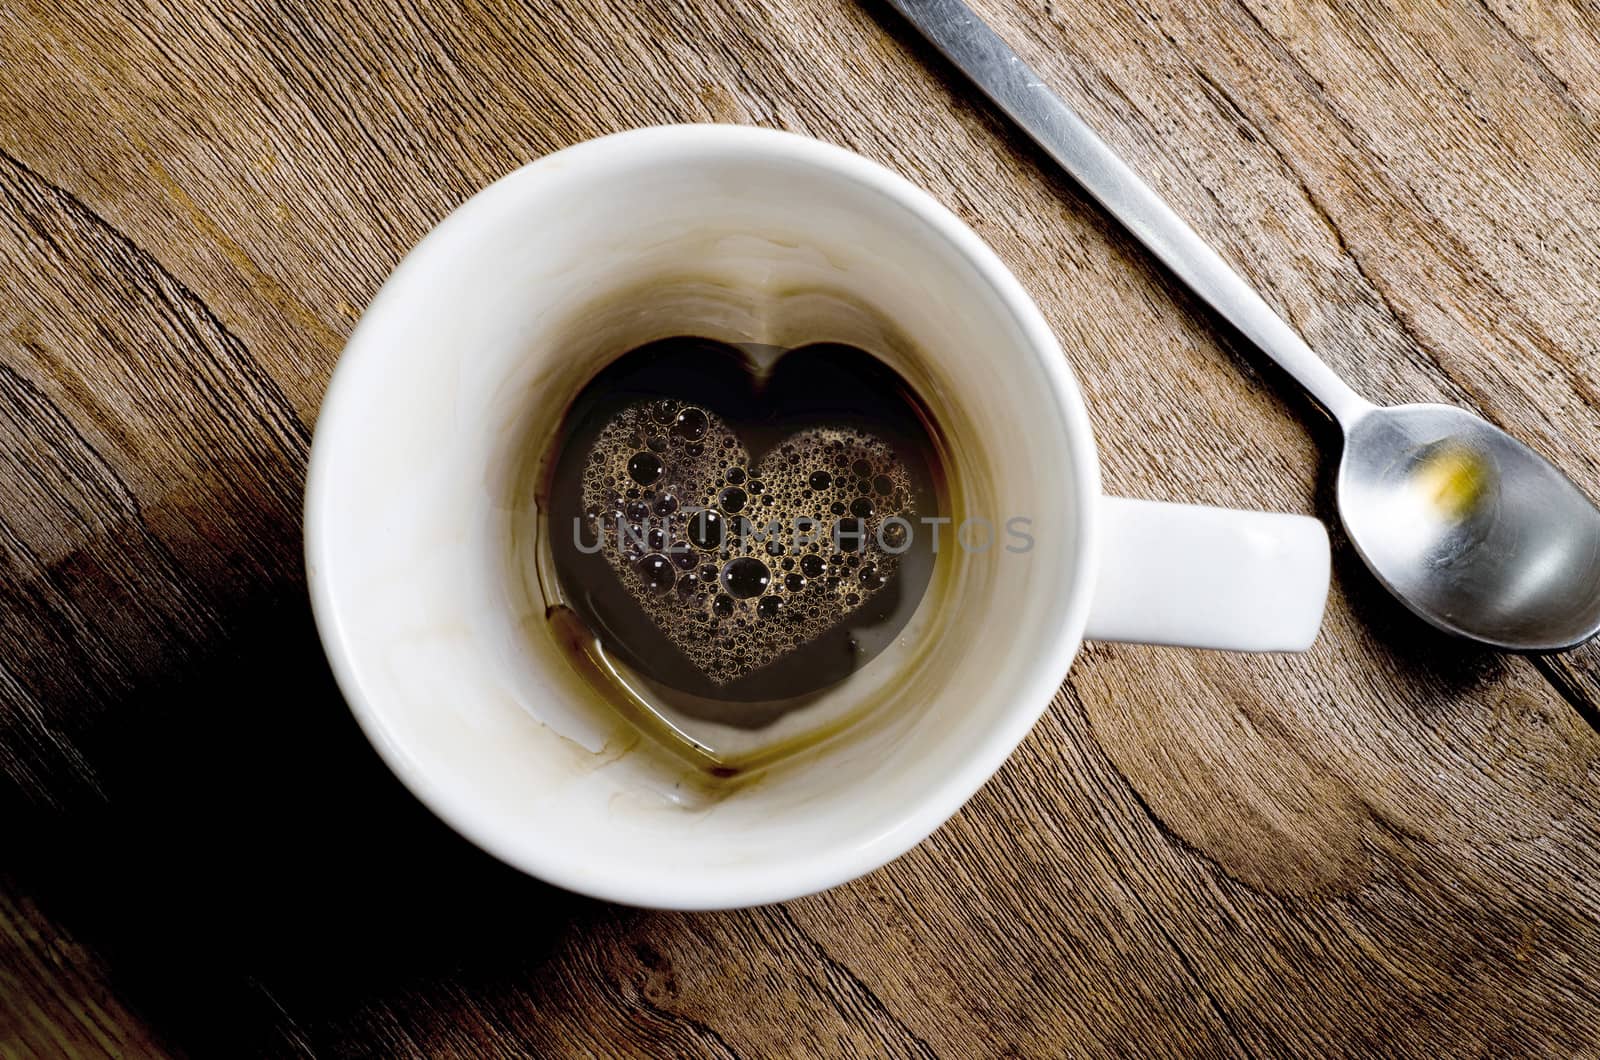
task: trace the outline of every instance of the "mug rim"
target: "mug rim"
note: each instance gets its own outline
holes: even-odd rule
[[[349,337],[330,378],[318,415],[309,457],[303,513],[307,583],[317,632],[341,693],[370,744],[409,791],[454,830],[493,856],[546,882],[606,900],[654,908],[701,909],[741,907],[791,899],[843,883],[885,865],[920,843],[950,818],[999,770],[1046,710],[1080,648],[1098,568],[1100,479],[1097,451],[1083,397],[1065,354],[1034,300],[998,256],[964,221],[918,186],[883,165],[841,147],[803,135],[760,127],[714,124],[643,126],[585,141],[555,151],[510,172],[457,206],[409,251],[379,289]],[[676,157],[733,150],[798,162],[864,185],[900,205],[957,252],[990,288],[1024,337],[1026,352],[1044,368],[1068,443],[1069,480],[1055,488],[1076,489],[1082,512],[1069,563],[1073,580],[1058,611],[1061,621],[1049,646],[1039,654],[1019,696],[1029,706],[1003,714],[958,770],[905,810],[896,824],[864,844],[801,854],[787,872],[720,881],[713,889],[641,873],[606,880],[580,867],[583,857],[550,853],[512,842],[469,813],[421,765],[386,739],[383,708],[361,685],[330,582],[320,576],[328,535],[323,531],[331,484],[328,424],[340,419],[357,362],[383,352],[365,340],[407,274],[420,269],[436,248],[453,243],[454,233],[480,226],[497,212],[538,194],[545,175],[638,160],[642,153],[669,151]]]

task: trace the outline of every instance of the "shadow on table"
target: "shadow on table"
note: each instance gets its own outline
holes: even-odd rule
[[[429,813],[398,783],[367,743],[339,695],[320,649],[302,586],[295,583],[247,613],[229,616],[229,635],[203,659],[118,705],[82,749],[98,773],[106,800],[9,815],[6,860],[13,876],[47,914],[106,960],[120,995],[185,1050],[225,1046],[236,1054],[242,1037],[281,1053],[285,1012],[310,1020],[347,1016],[363,998],[380,998],[445,977],[476,980],[534,967],[557,950],[574,925],[604,914],[608,907],[540,884],[477,850]]]

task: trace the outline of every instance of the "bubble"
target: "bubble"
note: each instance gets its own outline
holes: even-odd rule
[[[668,551],[672,557],[675,564],[680,570],[693,571],[699,560],[687,541],[674,541]]]
[[[836,501],[830,505],[830,511],[835,515],[844,515],[848,509],[842,502]]]
[[[659,552],[666,548],[667,540],[667,534],[661,526],[653,526],[648,528],[645,534],[645,539],[648,546],[652,551]]]
[[[746,503],[748,498],[744,490],[736,487],[730,487],[721,491],[719,498],[719,505],[725,512],[736,513],[742,510]]]
[[[859,605],[861,598],[855,593],[850,593],[845,596],[845,604],[852,607]]]
[[[851,465],[852,472],[859,478],[865,478],[872,475],[872,467],[865,459],[857,459]]]
[[[801,574],[795,573],[790,573],[785,576],[784,581],[785,588],[791,592],[799,592],[805,588],[806,580]]]
[[[759,494],[765,492],[765,486],[760,480],[752,480],[749,484],[749,491],[753,494]]]
[[[851,503],[850,508],[851,514],[860,519],[866,519],[871,517],[875,510],[872,501],[865,497],[858,497]]]
[[[766,596],[761,598],[757,605],[758,614],[764,618],[774,618],[783,610],[784,603],[781,597],[773,596]]]
[[[677,415],[672,428],[674,434],[688,442],[696,443],[704,438],[709,428],[709,420],[706,414],[699,409],[691,407],[683,410]]]
[[[664,466],[660,458],[653,453],[645,452],[638,452],[630,459],[627,466],[629,477],[641,485],[650,485],[659,479],[663,471]]]
[[[656,499],[652,507],[655,514],[664,517],[669,516],[676,512],[680,505],[677,496],[670,492],[663,492]]]
[[[746,473],[744,469],[740,467],[732,467],[727,470],[725,476],[726,481],[733,485],[738,485],[744,483],[746,479]]]
[[[817,470],[812,473],[808,480],[810,487],[814,490],[821,491],[829,489],[832,483],[832,477],[829,472],[822,470]]]
[[[768,539],[765,545],[765,550],[768,555],[776,557],[782,556],[785,550],[783,544],[775,536]]]
[[[781,562],[782,569],[786,571],[790,571],[794,569],[795,565],[795,560],[791,557],[785,557]]]
[[[866,589],[873,590],[881,588],[887,583],[887,579],[873,563],[863,564],[858,573],[858,581]]]
[[[666,556],[655,553],[645,556],[636,563],[635,569],[647,591],[653,595],[660,594],[673,585],[676,576],[671,563]]]
[[[678,597],[685,600],[691,599],[700,587],[699,579],[691,573],[680,576],[676,584]]]
[[[651,407],[651,418],[657,423],[665,425],[673,422],[678,405],[670,399],[662,399],[655,402]]]
[[[703,455],[705,450],[702,444],[695,443],[686,446],[685,451],[689,456],[698,458]]]
[[[713,609],[716,614],[724,616],[730,615],[734,612],[735,604],[733,598],[726,594],[718,594],[713,603]]]
[[[893,488],[892,480],[886,475],[880,474],[875,477],[872,481],[873,492],[881,496],[886,496],[890,494]]]
[[[906,542],[908,534],[907,526],[900,522],[889,522],[882,526],[880,531],[883,543],[886,548],[897,549]]]
[[[704,550],[714,550],[720,548],[725,540],[726,528],[721,515],[714,510],[702,509],[691,518],[687,530],[688,536],[695,546]]]
[[[742,557],[731,561],[723,567],[720,577],[721,585],[726,592],[736,598],[745,599],[760,595],[767,587],[771,579],[771,573],[765,564],[758,560],[748,557]]]
[[[656,453],[661,453],[666,451],[667,447],[667,439],[661,435],[651,435],[647,440],[647,448]]]
[[[816,578],[822,575],[825,565],[820,556],[813,554],[809,554],[801,558],[800,563],[801,572],[808,578]]]

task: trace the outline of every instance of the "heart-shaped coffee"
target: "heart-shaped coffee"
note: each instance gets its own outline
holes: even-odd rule
[[[712,682],[724,686],[809,643],[857,609],[894,577],[915,511],[908,476],[888,444],[859,430],[817,428],[791,436],[753,463],[736,433],[711,412],[662,399],[632,406],[607,424],[591,451],[584,477],[584,507],[596,544],[639,606]]]
[[[922,596],[931,566],[931,552],[917,541],[920,518],[937,515],[932,441],[910,388],[882,363],[854,347],[740,348],[696,338],[652,343],[621,358],[591,383],[569,412],[549,498],[553,553],[567,599],[607,647],[647,679],[698,699],[772,705],[806,696],[840,680],[892,639]],[[779,713],[764,709],[738,721],[757,724]]]

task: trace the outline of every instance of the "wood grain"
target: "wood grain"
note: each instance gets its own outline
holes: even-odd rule
[[[1307,656],[1251,658],[1125,646],[1090,645],[1040,724],[1007,766],[947,827],[891,867],[820,896],[742,913],[680,916],[611,907],[554,891],[492,862],[430,818],[380,765],[343,709],[310,627],[299,548],[299,498],[311,424],[344,335],[399,256],[458,202],[512,167],[582,138],[659,121],[749,121],[842,143],[909,176],[963,216],[1015,270],[1061,337],[1089,399],[1109,489],[1122,494],[1309,512],[1331,521],[1332,430],[1298,394],[1161,273],[876,0],[583,3],[64,3],[0,0],[0,820],[0,1054],[568,1056],[1600,1056],[1600,648],[1537,659],[1483,653],[1427,631],[1384,594],[1340,540],[1325,634]],[[1600,497],[1600,16],[1581,2],[980,1],[980,11],[1357,386],[1377,400],[1442,399],[1471,406],[1527,441]]]

